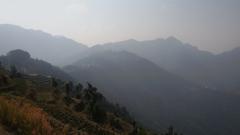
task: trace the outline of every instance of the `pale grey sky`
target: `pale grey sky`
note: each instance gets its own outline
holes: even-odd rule
[[[165,38],[169,36],[174,36],[184,42],[187,42],[202,49],[216,52],[220,52],[224,50],[228,50],[240,45],[240,0],[0,0],[0,22],[1,24],[5,23],[19,25],[26,28],[39,29],[55,35],[63,35],[90,46],[96,44],[101,43],[118,41],[133,38],[139,40],[161,38]]]

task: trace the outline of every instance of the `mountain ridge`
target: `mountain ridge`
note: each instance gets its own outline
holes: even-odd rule
[[[154,63],[133,53],[130,53],[126,51],[119,51],[108,50],[95,53],[82,59],[71,66],[65,68],[64,70],[78,80],[85,81],[87,80],[98,86],[110,101],[116,101],[122,104],[145,126],[154,130],[161,131],[160,127],[166,127],[172,123],[185,134],[206,135],[210,134],[215,135],[224,134],[231,134],[232,130],[230,128],[223,133],[219,130],[213,128],[209,128],[211,124],[215,124],[216,127],[223,127],[227,123],[230,125],[234,126],[236,121],[234,119],[236,115],[230,113],[234,111],[226,111],[224,107],[234,109],[235,112],[240,112],[237,108],[239,96],[231,93],[227,93],[210,89],[200,85],[185,80],[180,77],[166,71]],[[216,120],[222,118],[222,120]],[[215,121],[219,121],[216,124]]]
[[[0,56],[0,61],[2,66],[8,69],[15,67],[18,72],[26,74],[35,74],[49,76],[55,77],[64,80],[72,80],[73,82],[73,78],[69,75],[59,68],[55,66],[53,66],[49,63],[42,60],[34,59],[31,56],[28,52],[19,49],[17,50],[13,50],[7,53],[6,55]]]
[[[69,38],[66,38],[62,36],[54,36],[45,32],[38,30],[26,29],[19,26],[6,24],[5,25],[1,24],[0,27],[0,35],[1,47],[0,54],[3,54],[15,49],[22,49],[27,51],[31,53],[34,58],[42,59],[46,61],[50,62],[55,65],[62,65],[66,59],[80,53],[84,50],[88,49],[88,47],[73,40]]]

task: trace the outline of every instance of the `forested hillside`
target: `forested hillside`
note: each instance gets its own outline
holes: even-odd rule
[[[41,75],[50,76],[62,79],[63,80],[73,80],[71,76],[66,73],[59,68],[50,64],[51,63],[46,62],[42,60],[37,59],[33,59],[29,53],[25,51],[17,49],[18,50],[13,50],[7,53],[6,55],[0,56],[0,61],[3,67],[4,67],[7,69],[15,68],[17,70],[22,73],[27,74],[37,74]]]
[[[75,85],[71,82],[62,81],[58,79],[45,77],[40,75],[30,75],[22,74],[15,70],[5,70],[1,65],[0,70],[0,134],[13,135],[92,135],[122,135],[126,134],[139,135],[150,135],[150,133],[136,124],[136,123],[130,116],[124,107],[120,107],[117,103],[116,105],[108,102],[103,95],[99,93],[97,88],[88,83],[86,87],[79,83]]]

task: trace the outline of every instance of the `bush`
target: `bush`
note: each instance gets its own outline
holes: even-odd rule
[[[26,97],[31,100],[36,101],[37,99],[37,92],[35,90],[31,89],[30,90]]]
[[[6,85],[8,84],[8,79],[5,75],[1,75],[1,78],[0,79],[3,84]]]
[[[111,126],[119,130],[123,130],[123,128],[121,124],[119,119],[114,118],[113,117],[110,121]]]
[[[86,105],[82,102],[79,103],[74,106],[75,111],[80,112],[84,110],[85,106]]]
[[[71,100],[73,99],[67,96],[65,96],[64,99],[65,104],[68,106],[73,103],[74,103],[74,100]]]

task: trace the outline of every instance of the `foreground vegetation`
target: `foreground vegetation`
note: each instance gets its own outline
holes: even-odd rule
[[[88,82],[85,89],[81,83],[75,85],[71,82],[64,82],[60,80],[39,75],[25,75],[18,73],[16,69],[13,67],[8,71],[0,67],[0,127],[10,134],[15,135],[119,135],[148,135],[150,133],[137,125],[135,121],[131,118],[125,108],[110,103],[105,99],[103,95],[98,92],[96,88],[89,83]]]

